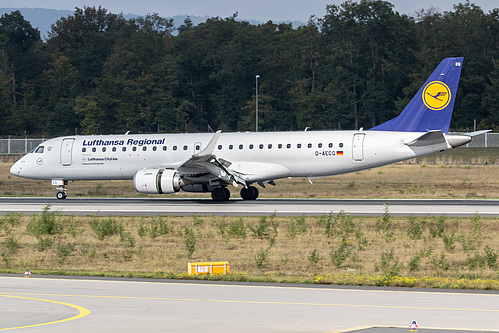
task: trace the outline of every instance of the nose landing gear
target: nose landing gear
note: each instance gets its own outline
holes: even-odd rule
[[[58,186],[60,186],[56,189],[60,191],[56,193],[56,198],[62,200],[67,198],[67,191],[65,186],[68,184],[68,180],[54,179],[52,181],[52,185]]]
[[[67,195],[67,193],[66,192],[61,190],[62,191],[59,191],[56,195],[57,199],[66,199]]]

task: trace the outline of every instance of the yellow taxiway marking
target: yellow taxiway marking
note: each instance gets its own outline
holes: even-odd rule
[[[36,324],[21,326],[5,328],[0,328],[0,331],[25,328],[41,326],[59,323],[65,322],[77,319],[82,318],[90,314],[89,310],[83,307],[77,305],[61,302],[50,300],[35,298],[19,296],[7,295],[2,294],[0,297],[5,297],[23,299],[38,301],[47,302],[67,306],[78,310],[79,314],[71,317],[59,320],[47,322]]]
[[[322,306],[341,307],[373,308],[396,309],[434,310],[455,311],[478,312],[499,312],[499,309],[484,309],[462,308],[436,307],[412,306],[382,305],[356,304],[332,303],[292,302],[270,301],[233,300],[211,299],[180,298],[170,297],[155,297],[121,296],[97,295],[83,295],[61,294],[29,293],[3,293],[1,294],[18,295],[47,296],[66,297],[97,298],[123,299],[146,300],[173,301],[200,302],[225,303],[258,304],[290,305]]]

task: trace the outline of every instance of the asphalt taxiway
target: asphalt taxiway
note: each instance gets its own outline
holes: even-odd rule
[[[486,217],[499,217],[499,200],[454,200],[444,199],[440,200],[430,199],[314,199],[260,199],[253,201],[244,201],[240,199],[234,199],[224,202],[215,202],[210,199],[156,198],[82,198],[70,197],[64,200],[58,200],[54,198],[13,197],[7,198],[0,198],[0,214],[11,212],[18,212],[28,214],[36,214],[41,212],[44,207],[50,205],[52,210],[57,210],[64,214],[85,215],[99,214],[104,215],[189,215],[197,214],[204,215],[238,216],[267,215],[273,214],[285,216],[310,215],[320,215],[343,211],[352,215],[363,216],[381,216],[387,208],[392,216],[406,216],[443,215],[455,217],[472,216],[476,214]]]
[[[361,288],[349,287],[271,285],[187,282],[161,280],[135,281],[123,279],[17,277],[3,275],[0,279],[0,330],[17,328],[23,332],[234,332],[344,332],[357,330],[393,333],[409,332],[409,325],[416,320],[421,333],[448,332],[463,330],[497,331],[499,314],[499,292],[458,292],[439,290],[417,290],[397,288]]]

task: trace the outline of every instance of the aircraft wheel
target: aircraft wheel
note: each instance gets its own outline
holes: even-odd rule
[[[243,200],[251,200],[252,192],[250,188],[242,188],[240,191],[240,195]]]
[[[259,192],[258,188],[257,188],[253,186],[248,187],[250,188],[252,192],[252,196],[250,200],[256,200],[259,196]]]
[[[62,199],[66,199],[67,195],[68,194],[62,191],[58,192],[56,195],[57,199],[64,200]]]
[[[213,189],[213,191],[211,192],[211,196],[214,201],[224,201],[229,200],[230,196],[230,192],[228,189],[221,187],[220,187]]]
[[[259,194],[259,192],[257,188],[253,186],[249,186],[248,188],[242,188],[240,192],[241,198],[244,200],[255,200],[258,198]]]
[[[231,194],[229,190],[230,189],[224,188],[226,195],[225,199],[223,200],[227,201],[231,198],[230,197]]]

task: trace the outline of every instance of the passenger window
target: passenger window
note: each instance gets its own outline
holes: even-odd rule
[[[92,149],[92,152],[96,152],[96,148],[94,146]]]
[[[297,148],[301,148],[302,145],[301,144],[297,144]]]
[[[254,147],[253,143],[252,145],[251,143],[249,146],[249,149],[253,149]]]
[[[122,151],[125,152],[126,152],[127,148],[126,147],[122,147]]]
[[[200,145],[196,145],[195,150],[198,151],[200,150]]]
[[[222,145],[218,145],[218,150],[222,150]]]
[[[173,146],[173,150],[176,151],[177,150],[177,146]]]
[[[241,150],[243,149],[243,145],[241,143],[239,146],[240,151]]]
[[[291,144],[288,143],[286,147],[289,149],[291,148]]]
[[[308,145],[308,148],[312,148],[312,144],[310,142]]]
[[[114,146],[112,149],[113,152],[116,152],[117,150],[116,146],[115,148]]]
[[[318,148],[322,148],[322,143],[319,143],[318,146]]]
[[[328,147],[331,148],[333,148],[333,143],[329,143]]]
[[[102,152],[106,152],[106,147],[102,147]]]
[[[44,151],[44,146],[40,146],[36,149],[35,153],[43,153]]]
[[[268,149],[272,149],[272,144],[268,144]]]
[[[281,149],[283,145],[282,144],[278,144],[278,148]]]
[[[339,146],[341,149],[343,147],[343,143],[340,143]]]
[[[86,152],[86,148],[84,148],[86,147],[82,148],[82,152]]]
[[[163,146],[163,151],[166,151],[167,150],[167,146]]]
[[[155,146],[153,146],[152,150],[155,151],[157,151],[157,147]]]
[[[229,150],[232,150],[233,149],[233,145],[229,145]]]
[[[146,145],[145,147],[144,145],[142,148],[143,151],[146,151],[147,149]]]
[[[264,147],[263,143],[262,145],[261,143],[259,146],[260,149],[263,149]]]
[[[132,149],[132,151],[136,151],[137,149],[137,147],[135,145]]]
[[[183,150],[188,150],[188,146],[186,145],[184,145],[183,148]]]

